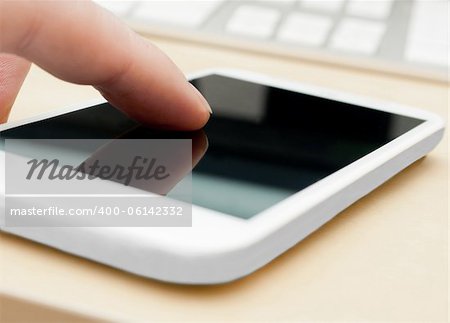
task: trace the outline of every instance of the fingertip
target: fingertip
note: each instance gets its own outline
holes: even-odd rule
[[[208,122],[211,115],[211,113],[210,112],[206,110],[207,111],[203,110],[206,108],[203,105],[201,108],[202,110],[198,113],[198,117],[192,119],[191,123],[189,125],[188,123],[188,128],[184,130],[190,130],[188,131],[194,130],[198,130],[203,128],[207,123]]]
[[[8,54],[0,54],[0,124],[7,121],[12,107],[22,84],[30,68],[30,63],[24,59],[14,55]]]
[[[200,103],[206,111],[210,114],[214,113],[213,112],[210,105],[209,104],[202,94],[200,92],[192,83],[188,82],[195,94],[198,98],[200,102]]]

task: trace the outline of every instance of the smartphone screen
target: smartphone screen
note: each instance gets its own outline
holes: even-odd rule
[[[192,203],[233,216],[248,219],[288,197],[361,158],[421,124],[422,120],[281,89],[218,75],[211,75],[191,81],[211,104],[213,115],[204,129],[209,144],[206,152],[192,171]],[[118,138],[132,131],[134,137],[149,138],[166,136],[170,138],[185,138],[196,134],[169,132],[163,133],[137,123],[106,103],[3,131],[1,138],[32,139],[91,139]]]

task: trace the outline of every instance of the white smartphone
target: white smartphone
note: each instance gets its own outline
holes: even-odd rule
[[[209,142],[208,148],[192,172],[192,227],[18,227],[3,225],[2,230],[55,248],[136,274],[164,281],[187,284],[212,284],[230,282],[254,272],[299,242],[347,207],[432,150],[443,136],[444,124],[439,116],[417,109],[289,82],[238,70],[213,69],[192,75],[190,80],[208,100],[214,112],[204,130]],[[0,127],[1,138],[114,138],[125,131],[139,125],[103,101],[95,104],[68,109],[17,123],[10,123]]]

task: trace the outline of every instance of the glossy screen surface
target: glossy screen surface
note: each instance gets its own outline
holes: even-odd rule
[[[192,202],[197,205],[245,219],[249,218],[372,152],[424,122],[413,118],[262,85],[217,75],[212,75],[191,81],[209,101],[214,113],[200,136],[206,135],[209,144],[206,152],[193,170],[193,191]],[[1,132],[2,138],[20,138],[24,139],[49,138],[57,139],[102,138],[174,138],[199,137],[199,132],[191,133],[162,132],[142,126],[107,104],[95,106]]]

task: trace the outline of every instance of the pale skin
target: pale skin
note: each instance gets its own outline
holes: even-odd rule
[[[132,31],[111,14],[90,1],[8,1],[0,0],[0,122],[6,122],[16,97],[25,78],[32,62],[60,79],[74,83],[92,85],[113,105],[138,121],[157,127],[180,130],[194,130],[203,127],[210,115],[210,107],[198,91],[189,84],[182,73],[169,58],[153,45]]]

